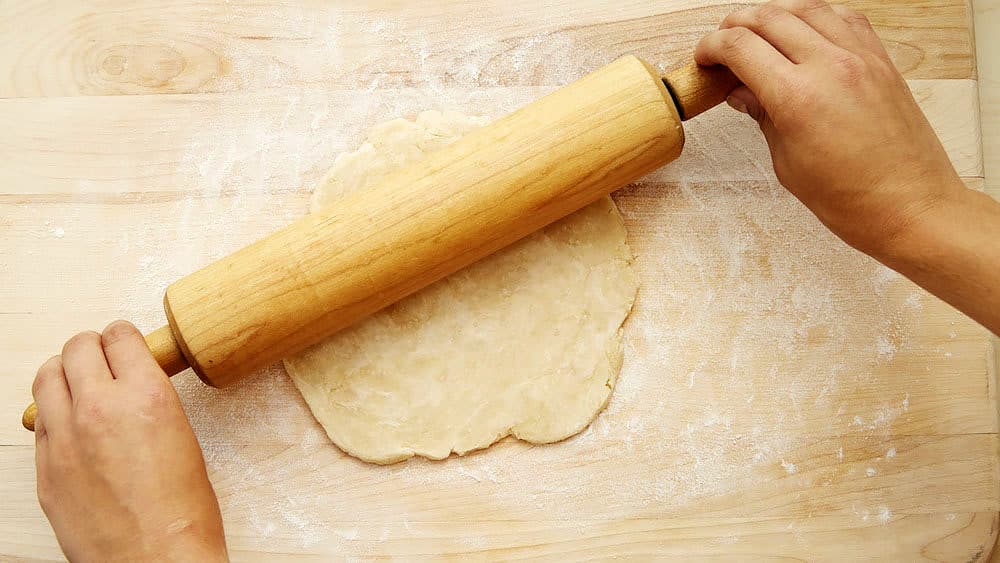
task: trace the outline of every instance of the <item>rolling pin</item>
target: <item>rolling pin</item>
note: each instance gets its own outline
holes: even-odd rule
[[[146,341],[160,366],[171,376],[189,367],[208,385],[222,387],[255,370],[296,353],[371,314],[581,208],[677,158],[685,141],[681,123],[720,103],[739,82],[724,67],[685,66],[663,76],[644,61],[628,55],[431,154],[364,191],[345,198],[171,284],[163,299],[168,325],[147,334]],[[32,403],[21,418],[25,428],[33,431],[36,409]]]

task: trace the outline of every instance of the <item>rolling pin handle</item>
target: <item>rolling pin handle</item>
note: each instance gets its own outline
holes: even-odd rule
[[[715,106],[724,101],[735,88],[740,85],[739,79],[727,68],[720,65],[708,67],[692,63],[676,69],[663,76],[663,81],[674,100],[681,119],[686,121]]]
[[[182,371],[188,367],[188,362],[184,357],[171,331],[169,326],[164,326],[145,336],[146,343],[155,360],[168,376],[172,376]],[[25,410],[22,416],[22,424],[28,431],[34,431],[37,412],[37,407],[33,402]]]

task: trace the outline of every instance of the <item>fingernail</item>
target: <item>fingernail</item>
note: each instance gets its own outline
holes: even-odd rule
[[[736,97],[727,97],[727,103],[734,109],[744,114],[748,114],[748,110],[747,106],[743,101]]]

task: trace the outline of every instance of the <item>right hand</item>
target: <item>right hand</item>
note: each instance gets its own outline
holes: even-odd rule
[[[965,190],[939,141],[867,19],[854,11],[817,0],[777,0],[733,13],[724,20],[718,30],[701,39],[694,57],[702,65],[724,64],[744,83],[729,96],[728,104],[757,120],[769,145],[776,174],[781,183],[815,213],[818,218],[847,243],[878,258],[934,205]]]

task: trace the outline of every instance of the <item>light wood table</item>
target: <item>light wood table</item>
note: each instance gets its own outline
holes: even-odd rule
[[[983,141],[985,185],[987,193],[1000,200],[1000,0],[976,0],[973,2],[981,117],[981,126]],[[994,337],[995,365],[1000,365],[1000,339]],[[1000,550],[994,550],[992,561],[1000,561]]]
[[[626,218],[642,287],[627,333],[626,362],[610,406],[584,434],[560,444],[534,447],[513,440],[462,458],[376,467],[346,457],[328,441],[278,366],[223,391],[204,388],[190,372],[174,379],[202,445],[223,510],[231,554],[237,560],[329,559],[334,556],[574,559],[611,557],[746,560],[771,558],[975,561],[989,557],[996,539],[998,502],[996,359],[988,332],[829,235],[774,179],[766,149],[753,122],[721,107],[689,123],[686,152],[679,161],[615,195]],[[339,152],[355,148],[373,123],[428,108],[452,108],[496,117],[626,52],[666,66],[688,59],[693,44],[735,5],[692,1],[327,2],[63,1],[8,3],[0,26],[0,299],[3,406],[9,422],[0,428],[0,559],[60,559],[60,551],[35,499],[32,436],[17,425],[35,368],[72,334],[126,316],[148,331],[164,322],[159,302],[166,283],[304,214],[310,189]],[[963,0],[859,0],[850,4],[869,14],[967,184],[984,186],[971,11]]]

